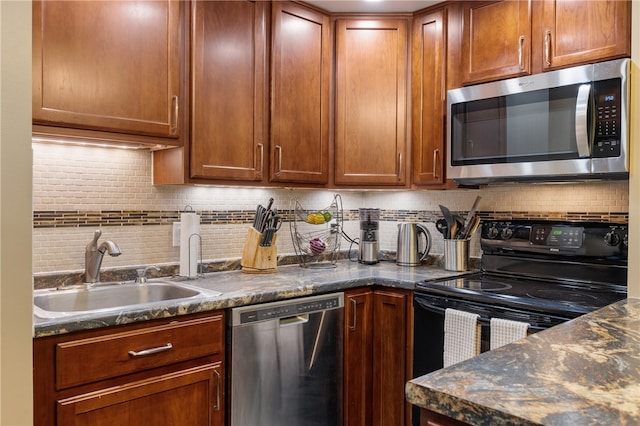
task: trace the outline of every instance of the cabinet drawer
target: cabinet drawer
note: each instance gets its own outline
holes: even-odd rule
[[[208,318],[192,320],[151,327],[144,329],[58,343],[55,348],[56,362],[56,389],[63,389],[161,366],[219,353],[224,350],[224,323],[222,314]]]

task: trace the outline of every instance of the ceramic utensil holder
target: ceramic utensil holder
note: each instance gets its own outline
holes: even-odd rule
[[[249,273],[255,273],[259,274],[274,273],[277,271],[277,248],[275,244],[277,238],[277,234],[274,235],[270,246],[260,246],[263,235],[254,228],[250,226],[245,242],[241,260],[242,272]]]
[[[452,271],[467,271],[469,263],[469,253],[470,239],[444,239],[444,258],[445,270]]]

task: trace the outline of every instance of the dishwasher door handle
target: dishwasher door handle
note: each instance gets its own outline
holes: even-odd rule
[[[293,325],[304,324],[308,322],[309,320],[309,315],[307,314],[303,314],[301,315],[297,315],[288,317],[280,318],[279,321],[279,325],[280,327],[284,327]]]

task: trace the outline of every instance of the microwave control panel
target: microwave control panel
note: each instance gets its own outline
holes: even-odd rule
[[[621,79],[612,79],[610,80],[598,81],[594,83],[595,133],[593,151],[593,157],[597,158],[610,157],[616,157],[620,155],[621,103]]]

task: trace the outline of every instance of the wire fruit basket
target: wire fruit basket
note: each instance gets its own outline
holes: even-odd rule
[[[342,201],[340,195],[336,194],[329,206],[315,210],[305,209],[296,199],[293,210],[294,216],[290,222],[291,234],[295,251],[298,257],[300,266],[309,268],[316,267],[335,267],[340,244],[343,216]]]

